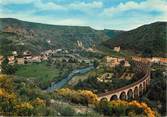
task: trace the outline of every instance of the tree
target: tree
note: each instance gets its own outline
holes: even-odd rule
[[[123,59],[121,62],[120,60],[120,65],[123,66],[125,65],[125,61]]]
[[[9,64],[9,61],[7,57],[6,56],[2,63],[1,67],[2,69],[2,73],[7,74],[14,74],[16,70],[17,69],[13,66]]]
[[[115,66],[114,70],[114,74],[116,77],[120,77],[125,71],[126,70],[125,67],[121,66],[123,65],[118,65],[116,66]]]

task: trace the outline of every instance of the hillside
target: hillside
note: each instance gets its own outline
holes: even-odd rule
[[[27,22],[15,19],[9,18],[1,18],[0,21],[0,41],[1,45],[3,45],[7,46],[11,49],[18,50],[16,51],[23,50],[27,50],[27,49],[35,53],[37,53],[43,50],[51,48],[76,48],[77,46],[77,41],[79,41],[83,43],[84,47],[92,47],[93,44],[97,45],[103,41],[110,39],[111,35],[112,34],[108,35],[101,30],[95,30],[90,27],[84,26],[66,26],[50,25],[37,23]],[[4,44],[3,43],[5,39],[5,42],[8,41],[8,45]],[[115,31],[112,31],[113,36],[114,35]]]
[[[151,24],[145,25],[144,25],[133,30],[127,31],[128,32],[123,32],[119,34],[114,38],[112,40],[108,40],[103,43],[106,47],[112,48],[116,46],[120,46],[123,49],[135,52],[135,53],[144,55],[145,56],[166,56],[165,53],[167,53],[167,31],[167,22],[156,22]]]
[[[121,30],[115,30],[105,29],[101,31],[111,38],[113,38],[119,34],[126,31]]]

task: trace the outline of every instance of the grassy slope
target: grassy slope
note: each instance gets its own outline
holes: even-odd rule
[[[40,87],[45,88],[53,81],[58,81],[63,78],[63,77],[59,75],[63,75],[60,73],[63,73],[64,74],[68,72],[68,69],[64,68],[63,71],[53,66],[47,66],[46,63],[41,63],[39,64],[30,64],[18,66],[18,70],[16,72],[16,76],[19,76],[25,79],[28,79],[26,78],[33,80],[37,83],[39,83]]]

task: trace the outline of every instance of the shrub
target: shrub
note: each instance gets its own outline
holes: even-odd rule
[[[64,89],[59,89],[57,92],[58,95],[62,96],[66,99],[71,101],[71,102],[83,104],[83,105],[94,104],[97,102],[97,98],[96,94],[92,93],[91,91],[85,90],[80,90],[76,91],[68,88],[62,88]]]
[[[132,116],[139,115],[144,116],[155,117],[155,113],[151,108],[147,106],[148,105],[142,102],[141,103],[136,101],[131,101],[131,102],[119,100],[114,100],[110,102],[109,102],[105,100],[106,101],[100,101],[96,106],[96,110],[99,112],[105,114],[103,115],[112,116]]]

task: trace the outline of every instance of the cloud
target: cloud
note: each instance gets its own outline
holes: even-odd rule
[[[63,10],[76,9],[80,10],[91,9],[101,8],[103,5],[103,3],[98,1],[89,2],[85,3],[87,2],[72,2],[68,4],[59,4],[55,2],[51,1],[45,2],[41,0],[0,0],[0,2],[2,5],[17,4],[26,4],[31,3],[35,6],[34,7],[38,8],[42,10],[59,10],[57,9]]]
[[[108,8],[104,9],[104,13],[107,14],[111,14],[112,15],[123,11],[137,9],[139,6],[139,4],[135,2],[131,1],[126,3],[125,4],[121,3],[119,5],[115,7]]]
[[[33,3],[35,7],[39,9],[40,10],[72,10],[72,9],[76,10],[85,11],[89,10],[94,9],[102,8],[103,4],[104,3],[95,1],[86,3],[84,2],[75,2],[67,4],[59,4],[55,2],[47,2],[45,3],[40,0],[35,0],[37,1]]]
[[[28,11],[24,12],[24,14],[21,12],[17,12],[17,14],[14,14],[10,11],[2,11],[0,15],[1,18],[9,18],[7,17],[19,19],[25,21],[35,22],[47,24],[62,25],[68,25],[75,26],[77,25],[84,26],[86,25],[85,22],[77,18],[69,18],[65,19],[57,18],[52,18],[44,16],[39,16],[33,15],[33,12],[35,11]]]
[[[71,8],[76,9],[82,9],[80,10],[85,9],[89,9],[102,8],[103,7],[103,3],[101,2],[94,1],[90,3],[80,2],[68,4],[70,5],[67,7]]]
[[[0,4],[2,5],[13,4],[24,4],[31,3],[35,0],[0,0]]]
[[[40,0],[35,0],[37,1],[33,3],[34,7],[39,9],[40,10],[65,10],[66,8],[62,5],[57,4],[52,2],[48,2],[44,3]]]
[[[63,1],[61,0],[51,0],[47,1],[41,0],[0,0],[0,2],[4,1],[3,5],[11,5],[16,4],[22,6],[22,4],[27,4],[31,5],[31,9],[29,8],[23,11],[22,9],[16,11],[16,10],[12,9],[13,7],[5,7],[0,8],[0,17],[10,17],[17,18],[19,19],[28,21],[44,23],[60,25],[85,25],[90,26],[97,29],[112,28],[110,29],[127,30],[132,29],[144,24],[149,23],[151,23],[157,21],[167,21],[167,0],[150,0],[140,1],[136,2],[136,0],[127,1],[123,0],[125,2],[119,2],[119,4],[112,5],[113,1],[117,1],[118,3],[118,0],[111,0],[111,4],[106,6],[107,5],[103,2],[106,0],[94,0],[90,1],[90,0],[86,2],[82,0],[69,0],[68,4],[63,0],[65,2],[61,3],[56,1]]]
[[[99,13],[99,17],[104,17],[103,21],[105,21],[103,24],[104,27],[111,27],[115,29],[120,29],[129,30],[135,28],[144,24],[150,23],[158,21],[167,21],[167,0],[148,0],[140,2],[130,1],[124,3],[120,3],[120,4],[116,6],[112,6],[109,8],[104,8],[104,10],[100,15]]]
[[[118,6],[104,9],[104,10],[103,14],[108,15],[110,16],[121,12],[133,10],[146,11],[160,11],[164,13],[166,13],[167,11],[167,1],[165,0],[146,0],[148,1],[144,1],[139,3],[133,1],[129,1],[125,3],[120,3]]]

